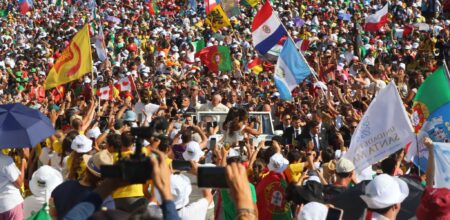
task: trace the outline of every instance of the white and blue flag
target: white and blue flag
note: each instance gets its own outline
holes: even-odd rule
[[[292,40],[288,38],[285,42],[278,58],[277,64],[275,68],[274,77],[275,84],[280,94],[280,98],[284,100],[291,100],[292,98],[291,91],[300,83],[307,77],[311,74],[311,71],[303,56],[300,54]]]
[[[441,188],[445,187],[450,189],[450,143],[436,142],[433,143],[434,147],[435,170],[434,181],[435,185],[433,186],[436,188]]]

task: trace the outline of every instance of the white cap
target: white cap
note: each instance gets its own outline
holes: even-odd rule
[[[189,195],[191,194],[192,190],[190,179],[186,176],[182,174],[172,174],[170,177],[170,184],[171,194],[172,194],[174,198],[173,200],[175,204],[176,209],[180,209],[184,207],[189,204]],[[155,195],[159,203],[162,204],[163,200],[158,189],[155,189]]]
[[[100,131],[99,127],[96,127],[92,128],[86,132],[86,136],[90,138],[97,138],[101,135],[101,131]]]
[[[197,143],[198,142],[192,141],[188,143],[186,149],[183,153],[182,155],[183,157],[186,161],[191,161],[191,160],[195,161],[199,161],[200,159],[204,154],[204,153],[201,149],[199,144]]]
[[[277,173],[281,173],[286,169],[289,164],[289,161],[283,157],[280,153],[275,153],[270,159],[270,161],[268,165],[269,170],[273,171]]]
[[[393,177],[389,175],[385,174],[380,174],[373,179],[365,188],[365,195],[360,196],[365,202],[369,208],[374,209],[382,209],[390,206],[396,204],[400,203],[407,197],[409,193],[409,189],[407,184],[402,180],[397,177]]]
[[[86,153],[92,150],[92,140],[91,140],[84,135],[79,135],[75,137],[76,138],[72,141],[71,148],[71,149],[77,152],[78,153]]]
[[[227,158],[240,157],[240,155],[238,151],[232,148],[228,153]]]
[[[355,168],[353,162],[345,158],[341,158],[336,164],[336,173],[348,173],[354,170]]]
[[[406,69],[406,65],[404,63],[400,63],[399,66],[401,68],[404,70]]]
[[[298,216],[298,220],[325,220],[327,216],[328,212],[328,209],[324,204],[316,202],[308,202],[299,213]]]

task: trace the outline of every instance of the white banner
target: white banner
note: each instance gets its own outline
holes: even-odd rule
[[[362,119],[358,125],[352,137],[349,151],[343,156],[354,162],[356,171],[359,172],[371,165],[381,160],[409,144],[416,144],[412,126],[403,105],[395,85],[392,81],[388,86],[381,90],[369,106]]]
[[[434,147],[435,169],[435,173],[434,180],[435,178],[435,183],[434,187],[437,188],[441,188],[445,187],[450,189],[450,143],[434,142]]]

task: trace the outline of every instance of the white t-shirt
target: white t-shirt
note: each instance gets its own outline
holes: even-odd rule
[[[34,195],[32,195],[25,198],[24,203],[23,209],[24,217],[27,218],[40,210],[45,202],[45,198],[43,197],[38,197]]]
[[[206,198],[202,198],[195,202],[189,204],[185,207],[179,210],[178,209],[178,214],[181,220],[190,220],[205,219],[208,209],[208,202]],[[153,217],[157,218],[161,218],[163,217],[161,208],[156,204],[154,203],[150,203],[147,208],[147,210],[150,214]]]
[[[5,212],[12,209],[23,202],[23,199],[21,195],[20,191],[14,184],[20,175],[20,171],[15,164],[12,158],[8,156],[4,155],[0,153],[0,209],[0,213]]]
[[[145,105],[141,102],[139,102],[135,104],[135,112],[137,115],[142,114],[142,110],[144,110],[147,115],[147,122],[151,122],[152,115],[158,111],[160,107],[160,106],[155,104],[149,103]],[[142,115],[142,119],[144,118]],[[143,121],[144,120],[140,121],[143,122]]]

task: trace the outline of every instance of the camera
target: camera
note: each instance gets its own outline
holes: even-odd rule
[[[149,157],[142,154],[142,143],[143,139],[147,139],[160,133],[160,130],[164,130],[167,129],[167,121],[160,117],[158,117],[150,123],[150,127],[132,127],[131,130],[132,135],[136,136],[136,145],[134,154],[130,155],[130,157],[121,159],[114,165],[105,165],[101,166],[101,171],[102,177],[107,178],[119,178],[127,181],[132,184],[143,183],[152,178],[152,172],[153,168]],[[121,153],[119,150],[119,155]]]

